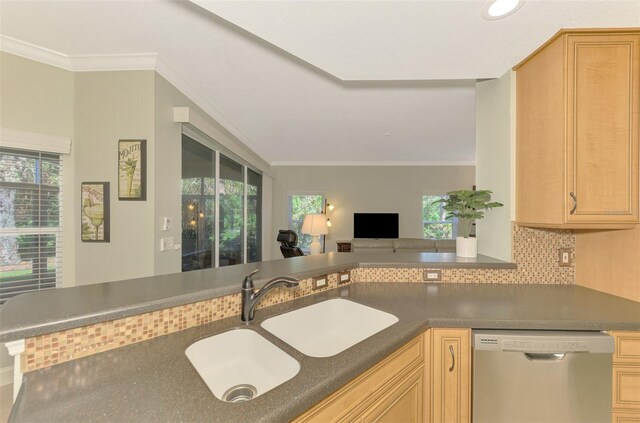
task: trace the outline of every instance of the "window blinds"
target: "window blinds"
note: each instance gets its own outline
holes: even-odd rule
[[[55,288],[62,276],[62,162],[59,154],[4,148],[0,148],[0,305],[13,296],[23,293],[42,289]]]

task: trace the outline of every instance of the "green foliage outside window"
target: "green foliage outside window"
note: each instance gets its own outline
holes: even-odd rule
[[[445,218],[447,213],[444,209],[442,203],[436,202],[446,197],[447,196],[430,195],[424,195],[423,198],[422,210],[423,222],[423,237],[426,239],[453,239],[453,220]]]
[[[56,287],[57,248],[56,241],[60,227],[60,200],[61,164],[59,156],[54,154],[24,151],[1,148],[0,154],[0,227],[5,230],[0,240],[0,304],[13,295],[30,290],[52,288]],[[40,233],[18,233],[18,229],[30,231],[42,228]]]
[[[295,194],[289,196],[289,211],[290,215],[289,220],[289,228],[295,231],[298,235],[298,245],[303,251],[308,252],[312,240],[310,235],[302,234],[301,230],[305,215],[321,213],[323,209],[324,198],[323,195],[303,194]]]

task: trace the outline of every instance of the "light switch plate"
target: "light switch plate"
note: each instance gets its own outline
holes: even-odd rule
[[[172,217],[164,217],[163,220],[163,225],[162,230],[167,231],[172,229],[173,227],[173,221]]]

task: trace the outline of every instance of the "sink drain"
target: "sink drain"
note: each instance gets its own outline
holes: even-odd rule
[[[230,388],[223,394],[222,399],[224,401],[234,403],[247,401],[253,399],[257,394],[257,389],[253,385],[247,384],[240,384]]]

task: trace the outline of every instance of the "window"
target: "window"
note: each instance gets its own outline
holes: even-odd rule
[[[309,247],[312,240],[310,235],[301,233],[301,230],[305,215],[310,214],[323,213],[324,195],[320,194],[291,194],[288,198],[288,228],[295,231],[298,235],[298,245],[307,255],[309,252]],[[324,236],[321,236],[322,249],[324,252]]]
[[[26,292],[56,287],[62,276],[62,225],[61,202],[62,166],[60,154],[27,151],[16,149],[0,148],[0,305],[13,296]]]
[[[455,236],[455,227],[453,219],[446,219],[445,217],[447,213],[443,208],[443,203],[433,203],[436,201],[447,197],[443,195],[423,195],[422,207],[423,225],[423,237],[426,239],[453,239]]]

